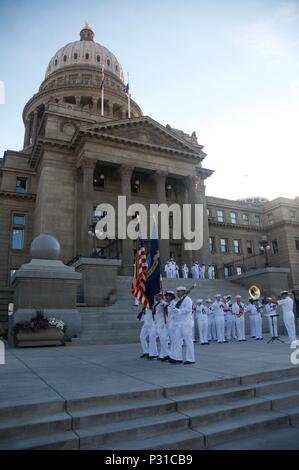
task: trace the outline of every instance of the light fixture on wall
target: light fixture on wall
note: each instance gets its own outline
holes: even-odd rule
[[[105,176],[102,172],[100,175],[100,179],[103,180],[105,179]]]
[[[167,190],[171,190],[172,188],[171,184],[168,184],[167,186]]]
[[[139,186],[140,184],[140,180],[138,179],[135,180],[135,185]]]

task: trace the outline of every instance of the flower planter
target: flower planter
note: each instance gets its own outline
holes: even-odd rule
[[[19,347],[45,346],[58,346],[64,344],[64,332],[59,329],[54,327],[50,327],[50,328],[38,330],[39,331],[22,330],[17,333],[15,337],[16,341],[16,346]]]

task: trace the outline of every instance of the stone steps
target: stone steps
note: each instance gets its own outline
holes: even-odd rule
[[[66,401],[62,399],[16,406],[0,406],[0,449],[177,449],[193,449],[210,448],[255,434],[262,431],[267,433],[271,430],[296,426],[299,422],[299,369],[295,367],[287,369],[203,382],[196,382],[177,386],[161,387],[151,387],[138,391],[100,396],[84,397]]]

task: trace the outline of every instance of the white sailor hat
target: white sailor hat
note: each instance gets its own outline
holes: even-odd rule
[[[216,293],[215,298],[223,296],[221,294],[217,294]]]
[[[289,294],[289,291],[287,290],[282,290],[280,293],[280,295],[287,294]]]
[[[272,300],[272,297],[267,297],[266,300]]]
[[[175,296],[175,295],[174,291],[170,290],[167,290],[165,293],[165,295],[170,295]]]
[[[212,299],[208,298],[205,300],[207,303],[212,303]]]
[[[178,286],[176,289],[177,293],[179,291],[186,291],[186,287],[184,286]]]
[[[198,304],[203,302],[203,300],[204,299],[200,298],[196,300],[197,305]]]
[[[240,295],[236,295],[235,298],[238,299],[242,298],[242,296]]]

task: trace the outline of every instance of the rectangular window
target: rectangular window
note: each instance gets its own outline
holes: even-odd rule
[[[25,216],[23,215],[19,215],[15,214],[13,217],[13,224],[16,225],[25,225]]]
[[[253,242],[251,240],[247,240],[246,244],[247,250],[247,254],[252,255],[253,253]]]
[[[207,208],[207,215],[210,219],[211,215],[211,209],[209,208]]]
[[[269,214],[268,217],[268,225],[272,225],[274,223],[273,214]]]
[[[16,180],[16,192],[22,193],[27,192],[27,178],[21,177],[17,177]]]
[[[209,237],[209,242],[210,252],[213,253],[216,251],[215,237]]]
[[[227,239],[220,239],[220,249],[221,253],[227,253],[228,251],[228,244]]]
[[[255,225],[257,226],[261,226],[261,216],[259,215],[255,215]]]
[[[242,220],[243,224],[248,225],[249,223],[249,218],[248,214],[243,213],[242,216]]]
[[[295,239],[295,244],[296,250],[299,250],[299,238]]]
[[[19,250],[23,250],[24,246],[24,229],[18,228],[13,228],[12,241],[12,249]]]
[[[236,271],[237,275],[241,275],[242,273],[242,267],[236,267]]]
[[[230,212],[230,219],[232,224],[236,224],[237,222],[237,213],[233,212]]]
[[[277,254],[279,251],[278,244],[277,240],[274,240],[271,242],[272,246],[272,250],[273,254]]]
[[[131,184],[131,192],[135,193],[139,193],[140,191],[140,179],[136,177],[134,177],[133,179],[132,177]]]
[[[219,210],[217,210],[217,222],[223,223],[224,221],[224,215],[223,211]]]
[[[296,220],[296,211],[294,210],[290,210],[290,219],[292,220]]]
[[[240,254],[241,250],[240,244],[240,240],[233,240],[233,249],[235,254]]]
[[[224,269],[224,277],[226,278],[232,275],[232,270],[231,266],[225,266]]]

